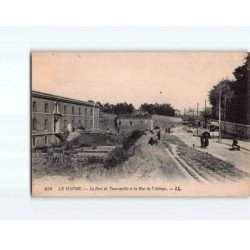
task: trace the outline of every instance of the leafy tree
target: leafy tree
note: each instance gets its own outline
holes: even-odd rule
[[[100,110],[105,113],[113,113],[113,109],[114,105],[109,103],[104,103],[104,104],[100,106]]]
[[[221,88],[221,106],[223,113],[223,118],[229,121],[247,124],[250,124],[249,108],[250,106],[250,84],[249,80],[250,72],[250,55],[249,52],[245,59],[245,63],[243,65],[236,68],[233,73],[235,80],[222,79],[219,83],[212,88],[209,93],[209,100],[212,105],[213,115],[214,118],[218,118],[219,93]]]
[[[113,105],[115,104],[106,103],[102,104],[99,102],[98,102],[100,109],[101,112],[113,114],[130,114],[134,112],[135,110],[135,109],[132,103],[129,104],[125,102],[124,103],[120,103]]]
[[[115,105],[114,104],[113,110],[114,114],[132,114],[135,110],[135,109],[132,103],[129,104],[125,102],[123,103],[119,103]]]
[[[209,100],[212,107],[213,118],[218,118],[219,100],[219,96],[220,90],[221,88],[221,107],[223,111],[224,109],[226,115],[225,116],[227,120],[231,120],[232,118],[232,110],[231,108],[233,104],[233,99],[235,95],[234,90],[235,81],[226,79],[222,79],[219,83],[212,88],[209,93]]]
[[[250,124],[249,107],[250,109],[250,54],[249,52],[247,56],[245,59],[245,63],[241,66],[235,69],[233,73],[236,79],[234,89],[235,94],[234,107],[234,112],[235,118],[239,123]]]
[[[171,105],[172,104],[161,104],[155,103],[157,104],[149,104],[145,103],[140,106],[140,110],[145,112],[149,114],[156,114],[169,116],[173,116],[175,115],[175,111]]]

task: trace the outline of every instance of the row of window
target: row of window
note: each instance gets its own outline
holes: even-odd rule
[[[68,125],[68,121],[66,120],[64,120],[64,130],[66,130]],[[77,124],[78,126],[79,129],[82,125],[83,127],[83,125],[81,120],[79,120]],[[71,123],[73,130],[75,127],[75,123],[73,119],[71,122]],[[86,119],[84,122],[84,127],[86,128],[88,126],[88,122]]]
[[[66,114],[68,113],[66,104],[64,107],[63,113]],[[74,115],[75,113],[75,109],[73,106],[71,109],[71,114]],[[85,107],[84,112],[85,116],[89,115],[87,113],[88,113],[88,109],[86,108]],[[81,115],[82,114],[81,109],[82,108],[78,108],[78,115]],[[89,114],[91,116],[93,111],[91,107],[89,110]]]
[[[87,116],[88,110],[89,110],[89,114],[91,117],[93,110],[91,107],[90,109],[85,108],[84,111],[85,116]],[[33,101],[32,108],[33,112],[37,112],[37,102],[35,101]],[[49,110],[48,103],[45,103],[44,106],[44,111],[45,113],[49,113]],[[67,114],[68,112],[67,107],[65,104],[63,111],[64,114]],[[73,106],[71,109],[71,114],[74,115],[75,113],[75,109]],[[82,114],[81,109],[82,108],[78,108],[78,115],[81,115]],[[57,106],[56,105],[57,105],[59,104],[55,103],[55,107],[54,106],[55,110]]]
[[[132,126],[133,125],[133,121],[131,121],[128,123]],[[120,120],[118,123],[119,127],[122,123]],[[143,121],[140,121],[140,125],[143,125]]]
[[[34,118],[32,121],[32,130],[37,130],[37,120]],[[49,120],[45,119],[44,124],[44,130],[48,130],[48,121]],[[64,120],[64,128],[66,131],[68,123],[67,120]],[[78,122],[78,127],[84,126],[83,125],[81,121],[80,119]],[[75,123],[73,119],[71,122],[72,128],[76,127],[75,126]],[[85,127],[87,127],[88,123],[86,119],[84,123]]]

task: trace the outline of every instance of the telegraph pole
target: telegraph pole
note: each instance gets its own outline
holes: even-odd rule
[[[218,141],[220,144],[221,140],[221,87],[220,85],[219,96],[219,136]]]
[[[206,107],[206,98],[205,101],[205,126],[207,132],[207,120]]]
[[[197,103],[197,137],[198,135],[198,113],[199,103]]]
[[[190,111],[191,111],[189,106],[189,123],[188,121],[189,129],[190,131],[190,122],[191,118]]]

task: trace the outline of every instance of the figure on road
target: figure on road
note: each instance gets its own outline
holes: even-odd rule
[[[195,146],[196,139],[195,135],[193,135],[192,140],[192,145],[194,149]]]
[[[157,137],[159,141],[161,138],[161,131],[159,130],[157,133]]]
[[[204,148],[204,139],[203,135],[201,135],[200,140],[201,144],[201,148]]]
[[[151,145],[153,145],[153,137],[151,137],[148,143]]]
[[[236,150],[240,151],[240,145],[238,143],[238,138],[234,138],[233,140],[232,147],[233,150],[238,149]]]
[[[208,137],[205,137],[204,146],[206,149],[209,145],[209,141]]]

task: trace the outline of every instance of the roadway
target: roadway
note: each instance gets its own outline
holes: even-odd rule
[[[200,147],[200,138],[196,137],[195,147],[196,149],[201,151],[206,152],[220,159],[232,164],[239,169],[240,169],[249,173],[250,173],[250,150],[247,149],[250,148],[250,142],[243,142],[242,143],[244,143],[244,149],[241,149],[241,151],[231,151],[230,141],[227,139],[222,139],[222,143],[219,143],[217,138],[210,139],[208,148],[205,149]],[[178,136],[180,139],[188,145],[192,147],[192,139],[193,135],[192,133],[188,133],[181,127],[177,127],[172,130],[174,135]],[[238,141],[240,146],[242,141]]]

